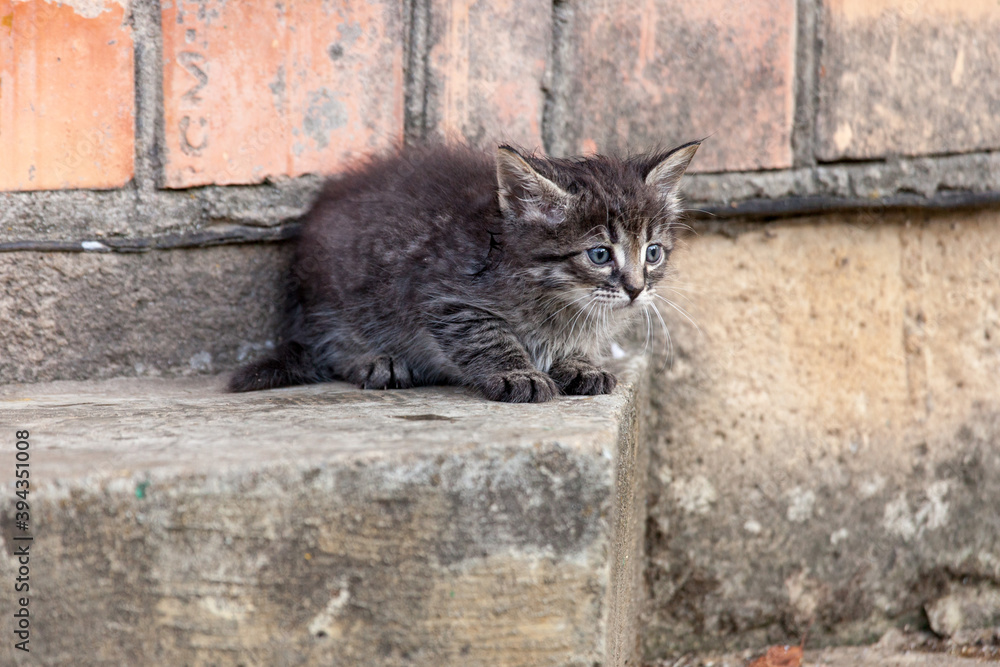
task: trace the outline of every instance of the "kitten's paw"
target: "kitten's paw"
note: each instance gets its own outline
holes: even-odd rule
[[[352,379],[363,389],[385,389],[408,388],[413,386],[412,377],[406,365],[388,355],[378,355],[365,358],[358,364]]]
[[[497,401],[517,403],[537,403],[549,401],[558,394],[558,388],[549,376],[536,370],[518,370],[493,374],[476,385],[488,399]]]
[[[575,359],[556,362],[550,370],[549,374],[563,393],[569,395],[595,395],[612,393],[617,383],[617,379],[613,374],[582,360]]]

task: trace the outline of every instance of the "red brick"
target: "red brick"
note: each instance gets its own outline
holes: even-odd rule
[[[633,3],[584,0],[567,4],[569,50],[560,63],[565,81],[559,85],[558,118],[554,131],[563,152],[619,150],[671,144],[709,136],[691,167],[698,171],[745,170],[789,167],[793,161],[790,141],[794,110],[795,0],[749,0],[739,3],[728,0],[645,0]]]
[[[479,2],[475,0],[432,0],[430,11],[430,39],[427,107],[428,125],[432,134],[486,147],[501,141],[510,141],[528,148],[540,147],[542,142],[541,129],[544,101],[543,86],[552,33],[552,8],[550,0]]]
[[[401,3],[384,0],[369,3],[358,0],[278,3],[177,0],[163,9],[164,55],[165,180],[168,187],[259,182],[269,177],[336,171],[354,159],[401,142],[403,122]]]
[[[134,151],[134,79],[132,34],[125,20],[124,2],[63,2],[0,0],[0,186],[0,190],[33,190],[75,188],[116,188],[125,184],[133,177]]]
[[[820,106],[818,114],[818,154],[824,160],[876,158],[896,154],[909,155],[953,153],[1000,148],[1000,1],[987,0],[832,0],[824,3],[823,28],[824,46],[820,71]]]

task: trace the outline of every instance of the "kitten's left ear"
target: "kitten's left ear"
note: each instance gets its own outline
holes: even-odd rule
[[[496,159],[499,202],[501,210],[506,217],[522,216],[529,212],[550,213],[565,205],[570,196],[560,186],[539,173],[512,147],[502,144],[498,150]]]
[[[645,183],[657,190],[662,198],[671,200],[676,198],[677,187],[682,176],[688,167],[697,150],[701,143],[701,140],[688,143],[672,150],[668,155],[653,166],[645,177]]]

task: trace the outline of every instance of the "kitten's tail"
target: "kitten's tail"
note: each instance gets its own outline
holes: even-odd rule
[[[228,390],[232,392],[243,392],[269,389],[317,382],[306,348],[292,339],[280,344],[271,356],[248,364],[234,373],[228,384]]]

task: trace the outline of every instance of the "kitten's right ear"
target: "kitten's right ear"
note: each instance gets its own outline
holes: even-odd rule
[[[528,213],[537,213],[548,217],[567,202],[569,195],[555,183],[539,173],[512,147],[502,144],[498,149],[496,160],[499,202],[502,213],[508,218],[521,217]]]
[[[645,177],[645,183],[656,189],[664,200],[675,201],[677,197],[677,188],[680,180],[689,165],[701,143],[701,140],[688,143],[674,149],[663,158],[652,165]]]

